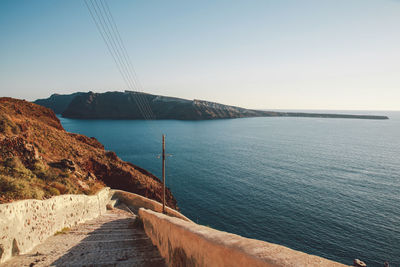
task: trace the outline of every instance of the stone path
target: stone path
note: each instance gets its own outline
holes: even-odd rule
[[[157,249],[146,235],[143,230],[134,226],[135,215],[120,209],[114,209],[95,219],[79,225],[64,234],[60,234],[50,237],[43,243],[34,248],[30,253],[24,255],[20,255],[0,265],[1,267],[8,266],[13,266],[17,267],[26,266],[33,266],[37,267],[42,266],[147,266],[145,267],[166,266]]]

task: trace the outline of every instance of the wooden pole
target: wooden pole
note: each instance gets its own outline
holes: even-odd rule
[[[165,136],[163,133],[162,138],[162,169],[163,187],[163,211],[164,215],[166,213],[165,208]]]

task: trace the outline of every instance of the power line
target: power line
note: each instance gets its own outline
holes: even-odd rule
[[[96,8],[91,0],[89,0],[91,5],[92,5],[92,9],[86,0],[85,1],[85,3],[94,22],[102,38],[106,45],[108,50],[114,61],[124,81],[128,86],[129,87],[130,85],[124,72],[121,65],[121,62],[117,56],[116,52],[114,48],[111,43],[110,38],[106,31],[102,21],[101,21]],[[146,120],[147,116],[142,108],[139,103],[137,103],[139,111]],[[97,14],[97,18],[96,20],[96,16]],[[91,10],[93,9],[94,11]]]
[[[103,11],[96,0],[85,0],[85,3],[94,22],[102,38],[106,45],[108,50],[114,61],[124,81],[130,90],[134,91],[137,87],[137,83],[132,74],[132,65],[127,58],[127,52],[122,49],[124,47],[121,37],[117,35],[115,29],[118,30],[115,23],[111,24],[111,20],[106,11],[105,6],[101,0],[100,3],[103,8]],[[150,107],[146,98],[142,97],[140,93],[134,93],[133,96],[138,108],[144,119],[156,119]],[[107,12],[111,15],[109,8]]]
[[[124,44],[120,35],[114,19],[113,18],[110,10],[108,5],[104,0],[100,0],[100,3],[103,9],[105,15],[110,25],[111,33],[114,38],[116,44],[118,44],[121,58],[125,65],[129,77],[134,86],[139,91],[137,79],[134,74],[135,72],[131,63],[128,59],[129,56],[127,52]],[[154,119],[154,115],[149,105],[147,100],[140,92],[137,96],[141,102],[150,118],[150,119]],[[102,4],[105,2],[107,4]],[[108,9],[105,8],[108,7]]]
[[[143,91],[142,90],[142,86],[138,78],[135,70],[133,66],[132,67],[132,62],[124,44],[113,16],[111,12],[108,4],[107,1],[104,1],[105,5],[106,8],[112,23],[111,24],[113,27],[116,34],[117,39],[122,47],[122,51],[124,56],[127,63],[130,68],[133,78],[136,83],[139,92]],[[146,104],[151,116],[155,119],[155,115],[153,113],[148,101],[144,101],[145,105]]]
[[[97,8],[99,11],[100,17],[99,17],[105,26],[104,28],[108,35],[117,57],[119,62],[122,66],[122,68],[125,72],[125,76],[127,77],[128,83],[129,88],[136,90],[136,83],[132,76],[131,72],[129,68],[124,59],[123,54],[120,48],[121,46],[116,38],[115,32],[112,31],[113,27],[111,26],[110,19],[107,15],[105,9],[101,10],[96,0],[93,2],[96,3]],[[146,115],[145,119],[153,119],[151,112],[146,106],[144,100],[142,99],[140,94],[134,94],[134,98],[137,103]],[[102,0],[99,0],[103,8],[104,8],[104,4],[102,4]],[[107,22],[104,17],[107,16]],[[104,11],[104,15],[103,17],[103,11]],[[116,45],[119,44],[119,47]]]
[[[155,117],[147,98],[143,93],[139,91],[141,85],[138,80],[130,58],[120,34],[107,2],[104,3],[104,0],[99,0],[100,6],[97,0],[85,0],[85,3],[96,26],[101,35],[102,38],[106,45],[108,50],[114,61],[124,81],[130,90],[135,89],[139,90],[130,94],[135,101],[140,112],[145,120],[155,119]],[[163,178],[162,180],[163,184],[163,212],[165,213],[165,156],[165,136],[163,133],[162,138],[163,166],[162,170]]]

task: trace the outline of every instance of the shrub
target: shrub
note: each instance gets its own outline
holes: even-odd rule
[[[32,171],[35,173],[37,172],[41,172],[45,171],[46,168],[42,161],[38,160],[36,160],[33,165],[32,167]]]
[[[14,177],[22,177],[28,179],[29,179],[33,176],[31,171],[24,166],[24,165],[18,157],[14,157],[10,158],[6,158],[8,159],[4,160],[3,165],[6,169],[7,170],[2,170]]]
[[[54,182],[50,185],[54,188],[58,190],[60,194],[65,194],[68,190],[66,186],[58,182]]]
[[[0,191],[2,195],[5,199],[30,199],[28,198],[42,199],[44,195],[43,190],[32,184],[28,181],[20,178],[16,178],[3,175],[0,175]]]
[[[8,115],[4,114],[0,114],[0,133],[7,134],[18,134],[20,130],[20,128],[13,122],[12,121]]]
[[[2,175],[0,175],[0,192],[5,193],[3,194],[10,192],[15,192],[17,189],[17,187],[13,179]]]
[[[40,188],[34,187],[30,190],[32,190],[32,198],[37,199],[43,199],[45,194],[43,190]]]
[[[43,162],[42,162],[38,160],[34,163],[32,171],[37,177],[45,181],[55,181],[58,176],[58,174],[51,168],[46,168],[46,167]]]
[[[65,227],[61,230],[56,232],[54,235],[66,234],[67,233],[71,230],[69,229],[71,228]]]
[[[55,196],[60,195],[60,191],[56,188],[52,187],[48,187],[47,189],[49,193],[49,196]]]

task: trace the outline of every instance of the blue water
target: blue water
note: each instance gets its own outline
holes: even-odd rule
[[[166,133],[167,152],[172,154],[167,161],[167,184],[177,199],[182,212],[194,221],[218,229],[287,246],[291,248],[349,264],[357,257],[371,266],[382,266],[385,259],[393,266],[400,266],[400,112],[383,112],[392,118],[384,121],[369,120],[303,118],[253,118],[209,121],[144,121],[76,120],[60,118],[66,130],[95,137],[105,145],[106,149],[115,151],[121,158],[145,168],[160,177],[161,171],[161,161],[157,157],[161,149],[161,132]]]

